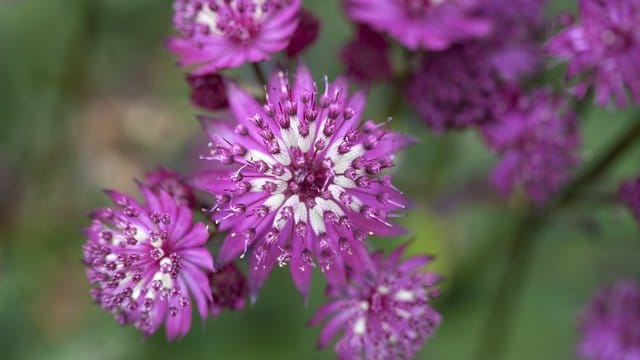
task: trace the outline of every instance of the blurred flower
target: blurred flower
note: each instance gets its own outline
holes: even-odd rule
[[[494,121],[483,126],[483,134],[489,147],[501,155],[501,160],[492,172],[491,179],[493,185],[505,195],[511,193],[516,186],[522,186],[529,198],[538,204],[542,204],[570,178],[571,171],[579,161],[580,136],[575,114],[567,109],[564,99],[545,89],[539,89],[527,95],[516,95],[515,101]]]
[[[381,176],[381,172],[393,166],[394,153],[410,143],[407,137],[384,130],[383,125],[369,121],[361,123],[366,94],[361,90],[349,98],[347,82],[342,78],[331,84],[325,79],[325,90],[319,93],[308,69],[301,63],[298,68],[292,88],[284,72],[276,72],[270,77],[266,103],[262,106],[235,84],[228,84],[228,97],[235,120],[231,123],[223,120],[203,119],[203,124],[212,141],[210,159],[225,164],[224,170],[214,169],[195,178],[194,185],[217,196],[211,219],[219,223],[219,230],[230,231],[220,250],[219,261],[225,264],[252,249],[248,277],[252,297],[256,294],[276,262],[283,266],[289,263],[292,276],[299,291],[306,295],[310,284],[314,258],[318,259],[322,270],[331,284],[344,281],[346,266],[357,272],[369,268],[369,259],[363,242],[368,234],[390,236],[399,234],[402,229],[388,221],[394,211],[404,208],[404,196],[390,184],[390,176]]]
[[[491,23],[480,16],[476,15],[480,1],[472,0],[456,0],[440,1],[418,0],[344,0],[347,13],[351,19],[358,23],[365,23],[377,30],[389,34],[403,45],[412,50],[422,49],[437,50],[444,50],[454,43],[485,36],[491,31]]]
[[[178,173],[162,167],[158,167],[155,171],[147,172],[145,175],[145,185],[149,187],[152,191],[157,193],[161,190],[166,192],[173,198],[176,203],[184,205],[192,209],[194,209],[196,205],[196,200],[192,188],[187,184],[182,175]]]
[[[297,27],[291,38],[291,39],[286,49],[287,56],[291,57],[295,57],[313,43],[314,43],[318,35],[320,28],[320,21],[314,14],[307,10],[303,9],[300,12],[300,19]]]
[[[622,201],[626,204],[634,215],[636,219],[640,222],[640,177],[633,180],[629,180],[623,183],[620,188],[619,192],[619,196]]]
[[[179,56],[181,66],[197,65],[194,75],[214,73],[221,69],[237,67],[248,62],[258,62],[268,59],[271,54],[285,49],[297,26],[301,0],[174,0],[174,26],[182,36],[169,39],[168,48]]]
[[[240,270],[232,263],[231,263],[210,274],[209,280],[212,292],[212,297],[211,312],[212,316],[216,316],[220,314],[223,309],[236,310],[240,310],[244,307],[247,294],[247,288],[246,279]]]
[[[309,325],[317,325],[325,318],[330,317],[320,335],[318,346],[325,347],[340,330],[344,333],[335,348],[339,359],[412,359],[438,327],[442,317],[430,306],[429,301],[440,294],[434,287],[439,281],[440,277],[434,273],[420,271],[431,259],[426,255],[412,257],[401,263],[404,246],[397,249],[388,258],[383,258],[382,253],[375,253],[372,257],[375,265],[371,273],[354,279],[345,289],[331,289],[333,301],[322,306],[310,321]]]
[[[577,348],[578,355],[585,360],[635,360],[640,359],[640,286],[637,282],[630,280],[621,280],[599,291],[584,309],[579,321],[579,329],[582,335]]]
[[[635,102],[640,101],[640,33],[640,0],[614,0],[610,1],[594,0],[579,0],[579,20],[550,40],[548,48],[553,55],[568,61],[567,77],[572,78],[579,78],[575,91],[578,96],[583,97],[591,86],[595,89],[595,101],[603,106],[613,100],[618,107],[626,106],[629,95]]]
[[[221,75],[217,74],[193,75],[191,74],[187,76],[187,80],[191,88],[191,101],[193,105],[209,110],[214,111],[226,108],[228,107],[228,102],[226,96],[224,81],[223,77]]]
[[[355,37],[344,46],[340,53],[341,58],[346,67],[346,71],[348,76],[357,81],[364,84],[368,84],[389,79],[392,75],[392,67],[389,52],[389,44],[383,35],[375,31],[367,25],[359,24],[357,30]]]
[[[141,185],[140,189],[147,204],[140,204],[134,199],[115,191],[106,192],[116,206],[111,208],[102,208],[92,212],[93,223],[85,230],[88,239],[83,248],[88,280],[95,286],[91,292],[96,302],[113,314],[121,324],[133,324],[147,336],[154,333],[165,322],[167,338],[171,340],[184,336],[189,330],[191,323],[191,297],[195,298],[202,319],[207,316],[212,298],[206,272],[214,270],[212,257],[204,245],[210,236],[203,222],[194,224],[191,211],[185,205],[177,203],[164,189],[155,193],[148,187]]]

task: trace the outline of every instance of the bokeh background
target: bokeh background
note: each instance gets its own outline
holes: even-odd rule
[[[182,171],[198,165],[196,146],[200,134],[181,69],[174,67],[175,58],[164,49],[164,40],[172,32],[170,0],[0,0],[0,357],[4,359],[119,359],[124,358],[333,359],[333,350],[314,350],[319,328],[306,329],[305,322],[322,302],[323,280],[316,275],[308,305],[297,294],[286,271],[275,271],[265,286],[257,304],[240,313],[228,313],[207,322],[194,321],[191,332],[181,341],[167,345],[162,331],[146,340],[133,327],[122,327],[92,302],[81,262],[82,228],[88,224],[87,212],[108,202],[100,189],[134,190],[132,178],[142,178],[145,170],[162,164]],[[422,142],[405,152],[397,170],[396,183],[416,204],[403,221],[413,235],[400,239],[376,239],[371,243],[385,249],[411,239],[410,253],[429,252],[438,255],[432,268],[446,275],[442,297],[434,304],[444,315],[444,324],[419,355],[425,359],[468,359],[474,353],[505,258],[505,247],[522,206],[520,201],[500,199],[486,184],[486,175],[495,160],[473,131],[437,136],[425,130],[409,109],[402,110],[392,123],[395,128],[415,134]],[[507,359],[571,359],[576,338],[575,320],[581,306],[598,286],[618,277],[640,277],[640,231],[630,214],[612,200],[619,180],[640,171],[640,147],[634,148],[606,177],[589,189],[583,199],[558,215],[539,234],[534,259],[513,324]],[[324,73],[333,78],[343,70],[335,54],[354,30],[342,15],[338,0],[304,1],[324,21],[319,41],[303,56],[319,80]],[[612,109],[587,109],[583,118],[584,158],[587,163],[629,124],[637,108],[618,113]],[[368,116],[382,121],[392,88],[382,84],[371,90]],[[575,7],[575,1],[550,1],[549,14]],[[547,80],[558,83],[562,68],[549,68]]]

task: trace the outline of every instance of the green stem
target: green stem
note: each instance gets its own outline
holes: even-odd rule
[[[256,78],[260,84],[260,85],[264,86],[267,84],[266,77],[260,65],[260,63],[254,62],[255,63],[251,63],[252,69]]]
[[[535,249],[535,238],[538,232],[552,218],[554,213],[573,202],[584,188],[598,179],[607,172],[621,156],[625,154],[640,137],[640,115],[630,127],[626,130],[583,172],[570,183],[565,188],[556,201],[542,209],[530,211],[520,222],[510,243],[506,267],[500,280],[494,301],[490,309],[475,357],[479,360],[499,360],[503,358],[511,331],[511,326],[517,307],[519,298],[522,291]]]

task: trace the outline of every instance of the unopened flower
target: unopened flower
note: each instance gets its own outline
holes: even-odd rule
[[[300,11],[300,19],[297,27],[291,38],[291,39],[286,49],[287,56],[294,57],[298,55],[315,41],[318,35],[320,28],[320,20],[311,12],[304,9]]]
[[[227,108],[228,104],[223,77],[221,75],[213,73],[214,74],[196,75],[191,74],[187,76],[187,80],[191,88],[191,100],[192,104],[199,107],[207,110],[214,111]]]
[[[619,192],[619,197],[628,207],[638,221],[640,222],[640,176],[639,178],[626,181],[621,186]]]
[[[635,102],[640,102],[640,41],[640,0],[613,0],[609,1],[597,0],[579,0],[579,19],[549,41],[548,48],[553,55],[568,61],[567,77],[579,79],[575,89],[577,95],[584,96],[589,88],[594,88],[596,102],[602,106],[612,101],[619,107],[626,106],[630,97]]]
[[[237,85],[229,84],[228,91],[234,122],[202,120],[211,138],[211,153],[207,158],[226,165],[224,170],[216,169],[193,180],[196,186],[215,195],[216,203],[212,210],[212,219],[219,224],[219,229],[228,233],[219,253],[219,261],[224,264],[250,251],[249,284],[253,297],[275,264],[282,266],[289,264],[293,280],[301,293],[307,294],[315,258],[330,283],[338,283],[344,280],[346,267],[356,272],[366,269],[369,263],[364,241],[368,234],[393,236],[402,230],[388,219],[404,207],[405,200],[400,192],[391,185],[390,177],[382,172],[394,165],[393,159],[396,152],[410,143],[407,137],[385,130],[384,125],[361,120],[366,100],[362,91],[349,96],[347,83],[343,78],[331,83],[325,82],[323,91],[318,89],[305,65],[300,63],[292,86],[284,73],[275,72],[269,80],[266,104],[260,105]]]
[[[224,309],[235,310],[240,310],[244,307],[247,294],[247,284],[246,279],[240,270],[232,262],[223,267],[215,271],[215,273],[211,273],[209,278],[212,294],[211,314],[215,316],[219,315]]]
[[[193,74],[199,75],[216,72],[221,69],[237,67],[248,62],[258,62],[268,59],[271,54],[285,49],[298,24],[298,18],[301,0],[174,0],[174,25],[181,35],[173,38],[168,43],[169,49],[180,57],[180,66],[198,65]]]
[[[578,355],[584,360],[635,360],[640,359],[640,284],[631,280],[621,280],[599,291],[584,309],[579,321],[579,328],[581,336],[577,349]]]
[[[174,199],[176,203],[185,205],[192,209],[196,206],[196,200],[193,190],[181,174],[160,166],[155,170],[146,173],[144,184],[157,194],[162,190],[166,192]]]
[[[365,359],[412,359],[440,325],[441,315],[431,307],[430,301],[440,293],[434,286],[440,281],[438,274],[422,271],[423,267],[430,262],[429,256],[415,256],[401,262],[404,247],[399,247],[388,258],[384,258],[380,252],[373,255],[375,265],[371,273],[353,279],[346,288],[332,290],[332,301],[322,306],[310,321],[309,325],[317,325],[326,318],[330,318],[321,333],[318,345],[322,347],[327,346],[335,335],[342,331],[342,335],[334,348],[340,360]]]
[[[563,98],[543,89],[527,95],[519,95],[496,120],[483,126],[483,133],[488,146],[500,155],[501,159],[491,174],[491,181],[496,188],[506,195],[512,192],[516,186],[521,186],[531,200],[538,204],[542,204],[570,178],[571,171],[579,161],[580,136],[575,114],[567,109],[567,105]]]
[[[344,46],[340,53],[341,58],[346,67],[346,72],[349,77],[359,82],[367,85],[379,81],[389,79],[392,75],[392,66],[389,51],[389,44],[383,35],[375,31],[369,25],[359,24],[355,36],[355,37]]]
[[[106,191],[115,206],[96,210],[91,215],[93,222],[86,230],[87,240],[83,248],[84,262],[87,267],[87,277],[94,286],[91,293],[96,302],[107,311],[112,313],[121,324],[132,324],[146,335],[152,335],[164,322],[168,340],[184,336],[191,326],[192,302],[194,298],[200,314],[203,319],[208,315],[211,292],[206,273],[214,270],[212,257],[204,245],[210,236],[204,223],[194,223],[191,211],[186,205],[177,202],[169,193],[161,189],[156,192],[141,184],[140,189],[146,202],[141,204],[129,196],[113,191]]]
[[[491,23],[477,14],[478,6],[482,1],[470,0],[451,0],[441,1],[419,0],[344,0],[347,13],[351,19],[358,23],[364,23],[379,31],[387,33],[403,45],[412,50],[422,49],[437,50],[443,50],[456,43],[475,38],[486,36],[491,30]]]

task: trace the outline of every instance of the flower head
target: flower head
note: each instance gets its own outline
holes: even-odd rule
[[[161,189],[156,192],[141,184],[140,189],[147,203],[141,204],[126,195],[113,191],[106,192],[116,206],[96,210],[91,215],[93,222],[86,230],[87,240],[83,248],[84,262],[87,267],[87,277],[94,287],[91,292],[94,300],[107,311],[112,313],[121,324],[133,324],[146,335],[154,334],[161,325],[165,323],[167,338],[171,340],[185,335],[191,326],[192,299],[195,299],[200,315],[206,318],[211,300],[211,292],[206,273],[214,270],[212,257],[204,245],[210,236],[204,224],[193,222],[191,210],[174,199],[170,194]]]
[[[340,55],[343,62],[346,66],[347,75],[351,78],[363,84],[369,84],[387,79],[392,76],[392,68],[389,50],[389,44],[383,35],[377,32],[367,25],[359,24],[357,30],[355,37],[346,44],[341,51]]]
[[[180,32],[181,36],[170,39],[168,46],[175,53],[180,56],[180,64],[184,66],[195,65],[199,67],[193,72],[197,75],[216,72],[221,69],[237,67],[248,62],[258,62],[269,58],[270,54],[285,49],[298,24],[298,16],[301,0],[174,0],[174,26]]]
[[[511,193],[516,186],[522,186],[529,198],[539,204],[543,203],[569,179],[571,171],[579,161],[578,155],[580,140],[575,114],[566,110],[566,105],[563,98],[554,95],[546,90],[537,90],[530,94],[517,96],[515,101],[493,122],[486,124],[482,130],[488,146],[502,156],[501,160],[494,169],[491,176],[492,183],[505,195]]]
[[[229,232],[219,252],[219,261],[224,264],[251,250],[248,279],[252,295],[258,290],[275,264],[289,265],[294,282],[303,294],[307,294],[316,258],[330,283],[344,281],[346,268],[359,272],[369,267],[368,257],[363,240],[370,234],[389,236],[398,234],[402,230],[388,220],[394,212],[404,207],[405,201],[401,193],[391,185],[389,176],[382,176],[383,171],[393,166],[394,154],[409,143],[409,138],[385,130],[383,125],[361,120],[365,104],[365,92],[358,92],[349,97],[346,80],[340,79],[331,84],[325,81],[324,90],[319,91],[306,66],[300,64],[292,86],[283,72],[276,72],[270,77],[266,103],[262,106],[236,85],[230,83],[228,88],[231,110],[237,122],[203,120],[211,139],[211,154],[207,158],[225,164],[225,169],[211,171],[195,179],[194,184],[216,196],[216,204],[212,210],[212,219],[218,223],[221,230]]]
[[[623,183],[620,187],[619,193],[619,197],[629,208],[634,215],[636,219],[640,222],[640,177],[633,180],[629,180]]]
[[[246,279],[240,270],[231,262],[214,273],[211,273],[209,278],[212,292],[212,297],[211,314],[215,316],[219,315],[223,309],[236,310],[240,310],[244,307],[247,294],[247,288]]]
[[[572,78],[579,78],[576,88],[576,94],[583,97],[587,89],[593,87],[595,91],[595,99],[598,104],[605,105],[613,100],[620,107],[627,105],[629,96],[636,102],[640,101],[640,27],[640,0],[579,0],[579,19],[549,41],[548,48],[553,55],[568,61],[567,77]]]
[[[421,268],[430,262],[429,256],[416,256],[401,262],[404,247],[399,247],[388,258],[383,258],[381,253],[374,254],[373,259],[375,265],[372,272],[364,276],[355,278],[347,287],[333,292],[333,301],[322,306],[310,321],[310,325],[316,325],[326,318],[331,317],[321,333],[318,346],[325,347],[337,333],[342,331],[342,336],[335,346],[339,359],[412,359],[441,323],[441,316],[429,304],[431,299],[438,296],[438,290],[433,288],[439,281],[440,277],[436,273],[422,272]]]
[[[298,55],[315,41],[318,35],[320,28],[320,20],[311,12],[304,9],[300,11],[300,20],[296,29],[292,36],[290,41],[286,49],[287,56],[294,57]]]
[[[160,166],[156,170],[145,173],[145,185],[150,188],[153,192],[157,193],[161,190],[166,192],[174,199],[176,203],[185,205],[192,209],[196,206],[196,200],[193,190],[181,174]]]
[[[224,109],[228,107],[228,102],[225,89],[224,80],[221,75],[217,74],[193,75],[191,74],[187,76],[187,80],[191,88],[191,100],[192,104],[201,108],[212,111]]]
[[[640,358],[640,284],[630,280],[621,280],[599,291],[583,311],[579,321],[579,328],[581,337],[577,350],[579,356],[586,360],[635,360]]]
[[[481,1],[469,0],[345,0],[346,11],[350,18],[359,23],[364,23],[379,31],[387,33],[406,47],[412,50],[422,49],[437,50],[442,50],[447,48],[451,45],[462,41],[485,36],[491,31],[491,25],[489,21],[476,14]]]

